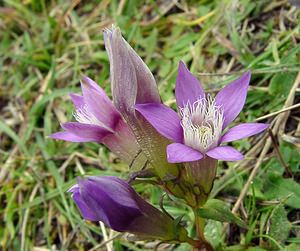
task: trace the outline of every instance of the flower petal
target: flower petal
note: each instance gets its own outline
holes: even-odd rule
[[[127,46],[129,51],[129,55],[135,69],[136,76],[137,80],[137,89],[136,102],[137,104],[150,103],[161,103],[161,101],[159,93],[155,79],[151,72],[147,66],[140,57],[128,43],[123,38],[124,44],[125,42]]]
[[[84,106],[84,100],[82,96],[74,93],[70,93],[70,96],[72,100],[73,104],[77,110],[78,109],[79,109]]]
[[[88,138],[83,138],[78,136],[71,132],[65,131],[61,131],[63,132],[57,132],[50,135],[47,137],[54,139],[67,141],[72,142],[88,142],[95,141]]]
[[[206,153],[209,157],[220,160],[227,161],[238,161],[243,159],[243,155],[238,151],[232,147],[228,146],[220,146],[210,150]]]
[[[129,53],[126,45],[121,35],[120,29],[115,28],[104,30],[104,38],[106,50],[107,51],[110,63],[110,70],[111,86],[113,98],[113,101],[116,107],[121,113],[124,116],[130,114],[134,112],[134,106],[136,101],[137,91],[137,79],[135,73],[135,69],[132,62],[129,58]]]
[[[268,124],[260,123],[243,123],[231,128],[223,135],[221,139],[221,143],[230,142],[236,140],[237,140],[251,136],[259,133],[265,130],[269,126]]]
[[[82,82],[82,90],[84,99],[84,103],[87,105],[87,109],[106,127],[113,130],[121,117],[119,113],[102,88],[99,86],[92,80],[85,76]]]
[[[135,106],[136,110],[140,112],[145,118],[160,134],[169,139],[176,142],[183,142],[183,130],[180,123],[180,119],[176,112],[170,108],[162,104],[156,104],[150,103],[152,104],[139,104]]]
[[[89,86],[89,88],[94,90],[102,95],[104,99],[108,100],[106,101],[110,101],[110,100],[106,93],[105,92],[97,83],[87,76],[83,76],[82,79],[84,82],[85,83]]]
[[[176,163],[189,162],[199,160],[203,158],[203,156],[200,152],[189,147],[183,144],[179,143],[174,143],[167,146],[167,156],[168,162],[172,163]]]
[[[224,118],[223,129],[227,127],[238,115],[242,109],[244,105],[246,99],[248,87],[250,80],[251,74],[250,72],[246,72],[239,78],[223,88],[216,96],[216,104],[223,107],[224,111]]]
[[[187,68],[183,62],[184,61],[180,61],[179,64],[178,73],[176,81],[175,93],[177,104],[180,107],[184,107],[187,103],[188,101],[192,104],[201,97],[205,97],[205,93],[202,87],[200,82],[198,80]]]
[[[136,197],[137,195],[134,189],[125,181],[117,177],[113,176],[90,176],[87,180],[90,185],[91,189],[93,187],[96,189],[102,190],[106,192],[109,197],[117,203],[125,207],[133,208],[138,210],[139,212],[139,208],[136,201]],[[90,191],[90,188],[86,190]]]
[[[97,221],[98,219],[97,215],[95,211],[91,210],[84,200],[81,198],[80,191],[78,184],[76,184],[67,191],[72,193],[72,198],[75,202],[77,205],[84,219],[92,221]]]
[[[126,231],[132,222],[138,217],[142,216],[142,213],[139,208],[135,200],[137,197],[137,195],[133,189],[126,183],[126,185],[115,180],[119,178],[106,176],[104,177],[90,177],[86,180],[78,179],[78,184],[80,188],[81,196],[84,201],[89,207],[97,216],[97,221],[103,221],[106,225],[115,230],[121,232]]]
[[[104,32],[104,37],[105,45],[110,61],[110,68],[112,87],[113,101],[121,113],[128,113],[134,112],[134,104],[139,103],[161,103],[159,94],[154,77],[143,61],[121,35],[120,29],[113,26],[111,29],[106,29]]]
[[[91,139],[89,140],[92,141],[101,142],[101,139],[110,133],[112,133],[106,129],[96,125],[85,124],[76,122],[69,122],[61,124],[61,125],[63,129],[74,134],[81,138]]]

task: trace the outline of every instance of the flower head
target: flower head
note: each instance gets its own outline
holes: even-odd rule
[[[117,126],[122,119],[120,114],[101,87],[88,77],[84,77],[81,83],[81,85],[83,96],[71,93],[70,96],[75,107],[75,111],[73,115],[77,122],[68,122],[61,125],[65,132],[59,132],[49,136],[53,138],[76,142],[86,142],[88,141],[101,142],[104,137],[110,133],[114,133]]]
[[[107,226],[119,232],[129,232],[140,236],[146,239],[153,238],[164,240],[170,240],[177,238],[175,234],[175,227],[173,220],[168,216],[164,214],[141,198],[128,183],[116,177],[108,176],[92,176],[85,179],[78,178],[78,183],[69,190],[72,194],[72,197],[76,203],[82,215],[86,220],[95,221],[102,221]]]
[[[70,94],[73,103],[75,108],[73,115],[77,122],[69,122],[61,124],[64,131],[55,133],[50,135],[51,138],[74,142],[95,142],[104,144],[118,156],[126,162],[132,165],[134,156],[135,156],[140,152],[140,148],[132,131],[112,102],[101,87],[88,77],[84,77],[81,82],[82,96],[75,94]],[[134,161],[134,165],[142,167],[146,161],[145,157],[141,153],[139,158]]]
[[[154,104],[152,103],[135,105],[137,109],[159,133],[174,142],[167,147],[167,153],[168,161],[172,163],[176,163],[196,161],[202,159],[206,155],[214,159],[221,160],[234,161],[241,160],[243,157],[241,153],[229,146],[222,146],[221,144],[251,136],[261,132],[267,128],[268,124],[258,123],[245,123],[231,128],[223,134],[224,130],[238,115],[242,109],[246,99],[248,86],[250,79],[250,72],[246,72],[242,76],[225,87],[213,98],[210,94],[206,94],[197,78],[190,73],[182,61],[180,62],[176,84],[175,93],[179,115],[170,108],[162,104]]]
[[[170,141],[163,137],[150,125],[148,121],[135,110],[135,105],[144,103],[161,104],[161,101],[155,80],[151,72],[144,62],[122,36],[119,28],[114,26],[104,30],[104,40],[110,63],[110,69],[111,87],[114,105],[122,115],[124,119],[134,134],[143,154],[147,157],[147,164],[151,165],[159,177],[163,179],[167,176],[178,177],[178,169],[176,165],[172,165],[168,163],[165,149]]]

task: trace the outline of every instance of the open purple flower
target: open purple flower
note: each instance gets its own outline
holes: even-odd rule
[[[78,122],[69,122],[61,124],[64,131],[55,133],[50,135],[51,138],[74,142],[95,142],[104,144],[109,148],[127,163],[132,163],[132,159],[140,150],[135,137],[131,130],[102,88],[97,83],[85,76],[81,82],[81,85],[83,96],[76,94],[70,94],[72,100],[75,107],[74,117]],[[143,163],[139,163],[139,161],[145,161],[141,155],[136,164],[143,165]]]
[[[160,134],[175,142],[167,146],[167,158],[170,163],[190,162],[200,160],[206,155],[214,159],[229,161],[237,161],[242,159],[243,155],[231,146],[222,146],[222,144],[254,135],[259,133],[266,129],[269,125],[261,123],[244,123],[233,127],[223,133],[224,129],[236,118],[244,106],[251,74],[247,72],[237,79],[225,87],[213,98],[210,94],[206,94],[197,78],[189,72],[183,62],[180,62],[177,76],[175,92],[179,115],[170,108],[162,104],[154,104],[152,103],[136,105],[136,108]]]
[[[62,132],[58,132],[49,136],[52,138],[75,142],[102,142],[103,138],[109,134],[114,133],[118,124],[123,122],[121,116],[101,87],[88,77],[84,77],[81,83],[83,96],[71,93],[70,96],[76,109],[73,115],[78,122],[69,122],[61,124],[62,128],[66,131]]]
[[[108,176],[91,176],[86,179],[78,178],[78,184],[75,185],[69,190],[72,194],[72,198],[76,203],[82,215],[86,220],[95,221],[101,221],[107,226],[119,232],[127,232],[135,234],[146,239],[152,238],[164,240],[171,240],[176,238],[175,224],[171,218],[164,214],[141,198],[128,183],[116,177]]]

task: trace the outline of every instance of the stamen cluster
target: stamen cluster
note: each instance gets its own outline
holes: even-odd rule
[[[181,125],[183,129],[184,135],[184,143],[189,146],[203,153],[217,146],[221,136],[223,123],[224,122],[223,111],[221,107],[216,105],[214,98],[207,94],[206,97],[201,97],[196,101],[192,104],[188,101],[186,105],[182,108],[180,108],[181,120]]]
[[[102,124],[95,116],[92,112],[90,112],[86,105],[85,105],[81,107],[75,110],[77,111],[73,112],[73,115],[76,120],[81,123],[93,125],[97,125],[102,126],[103,122]]]
[[[86,104],[76,109],[73,113],[74,118],[80,123],[91,125],[95,125],[104,128],[109,131],[112,132],[112,129],[110,128],[98,119],[97,118],[88,108]]]

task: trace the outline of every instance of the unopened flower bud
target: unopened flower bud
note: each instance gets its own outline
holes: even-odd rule
[[[174,220],[167,215],[163,213],[140,197],[130,185],[124,181],[116,177],[106,176],[91,176],[86,179],[78,178],[78,183],[69,190],[72,194],[72,197],[76,203],[82,215],[86,220],[95,221],[101,221],[107,226],[118,232],[128,232],[136,235],[143,239],[177,240],[185,238],[186,234],[185,230],[179,225],[174,223]]]

